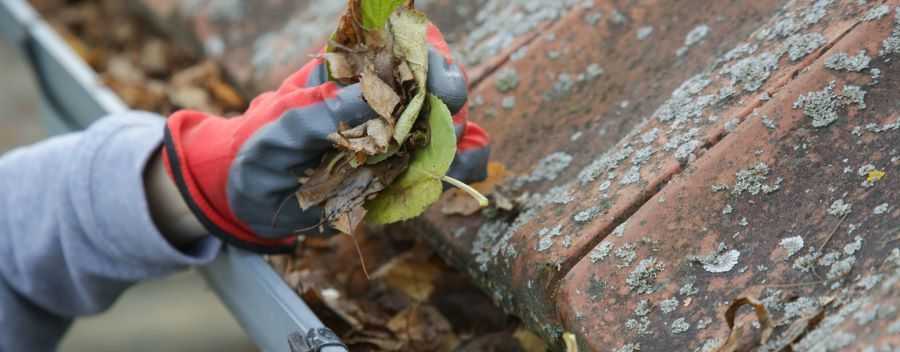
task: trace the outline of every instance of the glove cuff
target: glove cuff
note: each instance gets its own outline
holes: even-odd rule
[[[173,115],[167,122],[165,131],[163,160],[168,174],[172,178],[183,198],[197,219],[213,235],[230,245],[254,252],[268,254],[291,253],[296,246],[297,238],[293,236],[282,239],[266,239],[257,236],[233,214],[227,201],[225,186],[227,182],[227,171],[236,152],[230,145],[230,132],[240,124],[236,121],[208,117],[200,113],[189,111],[182,111]],[[187,153],[186,145],[190,145],[190,154]]]

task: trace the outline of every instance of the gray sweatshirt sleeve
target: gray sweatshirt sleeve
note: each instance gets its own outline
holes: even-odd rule
[[[143,173],[146,163],[160,147],[163,135],[163,121],[159,116],[147,113],[130,112],[102,119],[85,131],[53,138],[44,142],[12,151],[0,157],[0,351],[53,351],[74,317],[101,312],[108,308],[126,288],[140,280],[163,276],[193,265],[202,265],[214,259],[222,244],[211,236],[190,248],[180,250],[171,246],[159,232],[152,221],[144,192]]]

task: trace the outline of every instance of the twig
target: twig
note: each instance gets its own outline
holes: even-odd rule
[[[843,223],[846,218],[848,214],[844,214],[838,224],[835,226],[826,239],[818,249],[818,253],[821,253],[822,251],[825,247],[830,241],[834,235]]]
[[[351,237],[351,238],[353,242],[361,264],[363,272],[367,280],[371,280],[371,279],[367,270],[367,268],[364,257],[361,251],[361,249],[355,236],[347,234]]]

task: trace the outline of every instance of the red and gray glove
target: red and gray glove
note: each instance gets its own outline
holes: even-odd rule
[[[326,138],[343,122],[352,127],[378,116],[364,100],[358,84],[341,87],[327,80],[326,68],[321,59],[315,59],[290,77],[275,91],[259,95],[242,116],[226,119],[194,111],[180,111],[170,116],[166,127],[164,160],[166,167],[195,216],[214,235],[235,246],[262,253],[277,253],[289,251],[295,246],[297,230],[316,228],[321,222],[322,209],[314,208],[303,211],[293,196],[299,187],[297,180],[308,169],[318,167],[324,153],[335,146]],[[447,46],[437,28],[430,25],[427,37],[432,46],[429,55],[428,90],[443,100],[453,113],[458,139],[458,153],[449,173],[452,177],[469,182],[485,179],[489,151],[487,134],[475,124],[467,121],[467,84],[462,68],[452,63]]]

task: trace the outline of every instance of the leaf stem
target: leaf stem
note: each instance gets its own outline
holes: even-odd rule
[[[454,178],[445,175],[440,179],[466,192],[478,202],[480,207],[488,207],[489,203],[488,199],[474,188],[463,182]]]

